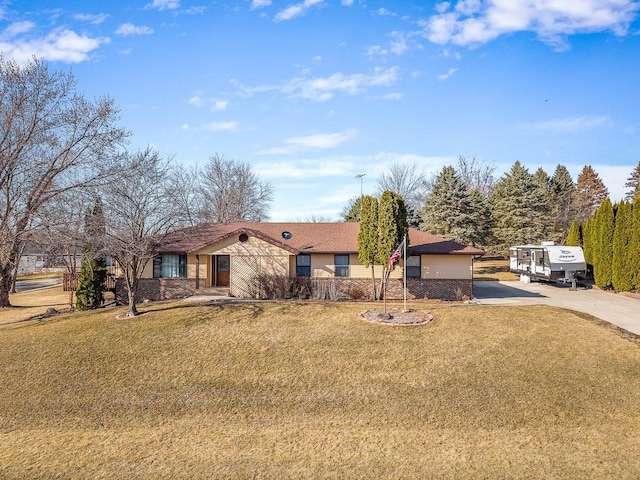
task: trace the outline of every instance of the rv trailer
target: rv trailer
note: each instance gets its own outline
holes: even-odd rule
[[[544,242],[540,245],[526,245],[510,247],[510,270],[515,273],[520,274],[521,278],[527,277],[531,280],[538,280],[554,282],[558,280],[575,284],[578,274],[586,275],[586,264],[582,247],[555,245],[551,242]]]

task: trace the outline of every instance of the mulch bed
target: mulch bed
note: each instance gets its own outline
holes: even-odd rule
[[[360,313],[360,317],[365,321],[376,324],[390,326],[418,326],[430,323],[434,319],[433,314],[425,312],[415,311],[411,310],[398,312],[389,312],[385,313],[378,310],[368,310]]]

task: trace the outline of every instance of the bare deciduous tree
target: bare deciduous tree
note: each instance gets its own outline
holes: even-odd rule
[[[210,158],[201,172],[200,195],[200,217],[202,221],[226,223],[240,221],[260,221],[268,219],[268,212],[273,193],[272,186],[268,183],[260,181],[249,164],[233,160],[228,160],[217,154]]]
[[[108,187],[106,225],[107,238],[105,242],[106,251],[110,253],[122,270],[128,294],[128,310],[126,316],[132,317],[137,315],[136,300],[139,280],[148,262],[152,259],[153,253],[166,235],[175,226],[180,224],[181,216],[180,207],[167,181],[168,174],[171,170],[170,161],[161,159],[157,151],[149,149],[132,154],[128,153],[121,157],[121,168],[130,173]]]
[[[75,80],[70,73],[51,72],[45,62],[35,59],[22,66],[0,56],[0,307],[10,307],[9,294],[16,265],[24,241],[38,225],[38,214],[44,206],[65,192],[80,188],[91,188],[103,183],[114,174],[109,161],[128,135],[127,131],[117,126],[118,111],[112,99],[106,97],[90,101],[77,92]]]
[[[479,161],[474,157],[470,159],[460,155],[457,162],[456,171],[461,179],[466,184],[468,191],[475,190],[482,194],[486,199],[497,182],[494,175],[495,167],[493,164],[488,164],[483,161]]]
[[[418,211],[421,209],[424,199],[428,190],[428,183],[426,179],[424,171],[418,169],[418,165],[415,163],[411,164],[395,164],[390,167],[388,173],[381,174],[377,181],[378,197],[385,191],[390,191],[401,195],[407,205],[411,210]]]
[[[169,187],[173,193],[172,195],[181,211],[182,223],[186,226],[193,226],[201,222],[200,213],[203,209],[199,193],[200,187],[200,175],[197,166],[191,167],[186,167],[182,165],[173,165],[168,179]]]

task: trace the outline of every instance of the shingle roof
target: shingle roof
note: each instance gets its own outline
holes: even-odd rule
[[[245,234],[256,237],[286,250],[293,254],[304,253],[358,253],[357,239],[359,231],[359,223],[351,222],[316,223],[266,222],[239,222],[237,223],[207,223],[173,232],[165,238],[162,247],[158,249],[158,253],[190,253],[234,235]],[[410,229],[409,238],[411,254],[447,254],[480,255],[485,254],[482,250],[464,245],[415,229]],[[283,232],[291,232],[291,238],[287,239],[283,238]]]

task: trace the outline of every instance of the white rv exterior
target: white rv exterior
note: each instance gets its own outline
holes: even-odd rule
[[[553,245],[544,242],[540,245],[526,245],[510,247],[510,270],[515,273],[529,277],[533,280],[555,281],[560,280],[570,281],[575,279],[578,274],[586,274],[586,264],[582,247]]]

